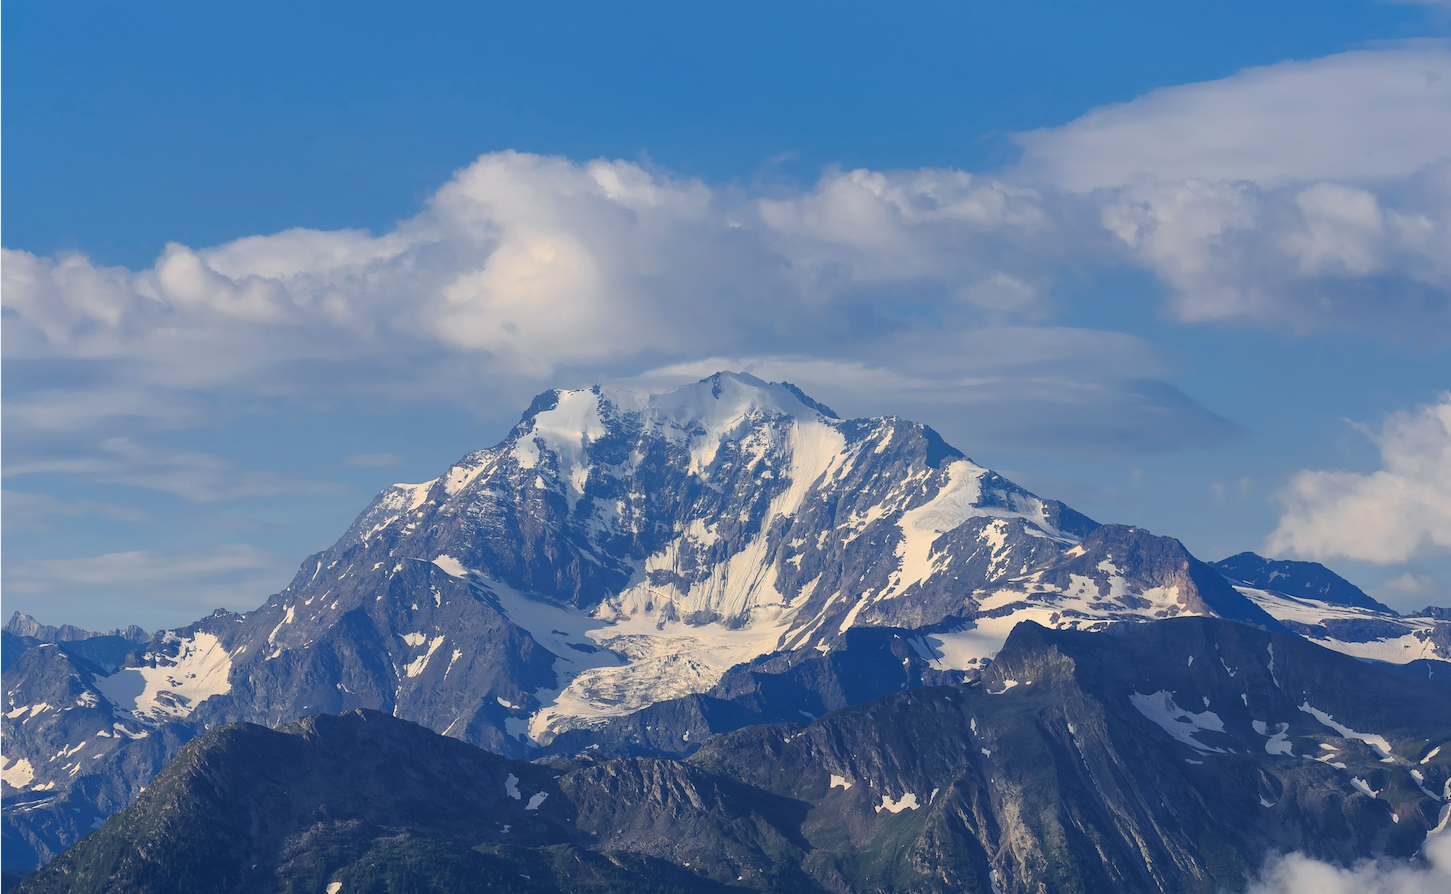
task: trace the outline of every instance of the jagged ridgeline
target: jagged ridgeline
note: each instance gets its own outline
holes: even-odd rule
[[[792,386],[723,372],[667,394],[647,395],[601,388],[543,393],[501,444],[466,456],[433,482],[391,487],[378,496],[334,546],[306,560],[293,582],[253,612],[225,612],[147,638],[124,632],[95,637],[13,620],[5,642],[5,867],[39,866],[130,803],[187,741],[238,721],[276,728],[313,715],[375,710],[516,760],[592,749],[601,756],[686,757],[711,735],[762,723],[806,720],[905,690],[975,681],[1020,621],[1088,633],[1123,622],[1209,615],[1285,632],[1422,676],[1437,674],[1451,649],[1450,623],[1434,617],[1401,618],[1319,566],[1261,568],[1241,555],[1228,568],[1202,564],[1174,540],[1120,525],[1100,525],[1056,501],[1040,498],[967,458],[923,425],[891,417],[845,420]]]
[[[1097,634],[1018,625],[979,685],[919,689],[838,711],[812,724],[759,726],[716,737],[686,760],[579,757],[530,763],[500,757],[375,711],[313,717],[274,731],[251,723],[224,727],[191,743],[132,806],[27,881],[21,891],[50,894],[270,891],[677,891],[1204,892],[1241,890],[1271,851],[1296,850],[1329,862],[1415,854],[1431,828],[1446,826],[1451,760],[1434,745],[1451,739],[1451,686],[1398,676],[1285,635],[1217,619],[1182,618]]]

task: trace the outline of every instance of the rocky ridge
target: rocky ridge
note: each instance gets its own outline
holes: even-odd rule
[[[503,758],[374,711],[310,718],[276,730],[250,724],[228,725],[189,744],[132,806],[21,885],[22,892],[424,890],[427,879],[521,891],[672,890],[995,892],[1132,890],[1173,892],[1242,890],[1270,851],[1293,849],[1337,864],[1377,855],[1413,856],[1430,835],[1446,834],[1451,774],[1451,687],[1399,677],[1285,634],[1209,618],[1190,617],[1087,633],[1021,624],[977,683],[903,692],[806,723],[757,726],[711,739],[688,760],[576,757],[530,763]]]
[[[1276,631],[1292,628],[1334,649],[1382,652],[1392,662],[1423,661],[1433,677],[1448,654],[1445,620],[1404,620],[1321,594],[1315,625],[1296,615],[1314,600],[1227,581],[1172,540],[1130,526],[1099,525],[1058,502],[1037,497],[966,458],[926,427],[895,418],[843,420],[790,385],[723,373],[661,396],[598,388],[542,394],[501,444],[465,457],[432,482],[391,487],[377,497],[335,545],[307,560],[291,584],[253,612],[215,614],[129,649],[122,667],[101,664],[67,643],[26,646],[5,673],[5,857],[7,865],[41,864],[127,803],[190,738],[237,721],[278,727],[316,713],[377,710],[512,758],[571,753],[590,745],[618,755],[688,755],[708,736],[761,722],[796,721],[907,689],[976,680],[1020,621],[1092,632],[1128,622],[1201,615],[1234,619]],[[1342,613],[1403,626],[1360,630],[1344,641],[1329,623]]]

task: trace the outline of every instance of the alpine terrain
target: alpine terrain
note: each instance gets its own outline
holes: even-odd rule
[[[1446,821],[1451,623],[1439,610],[1403,618],[1321,566],[1240,555],[1211,566],[1143,528],[1098,524],[973,462],[927,427],[893,417],[844,420],[791,385],[725,372],[663,395],[598,388],[541,394],[500,445],[465,456],[436,480],[384,490],[333,547],[307,559],[290,585],[245,615],[222,610],[178,630],[93,635],[16,616],[5,629],[3,734],[4,864],[7,872],[50,865],[24,883],[27,890],[434,890],[492,885],[502,890],[1133,890],[1239,890],[1271,850],[1299,849],[1333,861],[1415,853]]]

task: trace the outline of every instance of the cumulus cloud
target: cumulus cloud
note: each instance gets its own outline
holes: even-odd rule
[[[209,247],[168,245],[149,270],[106,267],[74,252],[45,257],[10,249],[1,256],[8,460],[97,475],[107,437],[197,424],[219,396],[362,402],[443,400],[499,416],[544,387],[690,369],[721,358],[763,368],[788,361],[856,377],[873,409],[955,416],[966,448],[985,443],[1077,456],[1111,456],[1201,442],[1233,428],[1164,381],[1174,371],[1146,345],[1114,334],[1054,329],[1055,283],[1064,272],[1137,265],[1169,284],[1173,310],[1182,320],[1245,323],[1293,331],[1350,327],[1404,338],[1441,339],[1451,333],[1451,53],[1441,44],[1406,44],[1248,70],[1224,80],[1164,89],[1055,128],[1022,135],[1022,163],[989,175],[947,169],[826,171],[810,188],[753,195],[621,161],[577,161],[512,152],[485,154],[440,186],[418,214],[386,232],[290,230]],[[822,389],[846,379],[822,374]]]
[[[1030,182],[1054,185],[1093,207],[1129,257],[1157,274],[1176,290],[1173,309],[1183,320],[1241,322],[1302,332],[1330,328],[1370,328],[1401,337],[1445,338],[1451,328],[1451,96],[1451,56],[1440,43],[1414,43],[1386,49],[1351,52],[1316,60],[1250,68],[1224,80],[1159,89],[1131,102],[1092,111],[1068,125],[1018,136],[1025,154],[1016,174]]]
[[[1060,407],[1074,408],[1089,452],[1162,449],[1224,432],[1223,422],[1159,379],[1173,371],[1148,345],[1114,334],[1023,327],[1049,316],[1050,269],[1085,254],[1032,190],[956,171],[828,172],[810,192],[764,199],[674,178],[628,162],[587,162],[504,152],[483,156],[440,188],[420,214],[386,234],[293,230],[201,250],[171,244],[149,271],[102,268],[73,253],[48,259],[10,250],[4,256],[5,360],[12,368],[83,369],[81,386],[8,396],[7,411],[27,432],[84,433],[116,418],[161,429],[196,410],[196,393],[404,400],[440,398],[487,410],[514,408],[543,387],[691,366],[706,358],[797,357],[876,370],[875,395],[897,383],[904,399],[930,379],[952,407],[971,408],[987,431],[1006,436],[1017,413],[1024,436],[1036,436]],[[88,446],[82,456],[60,457],[51,449],[19,470],[106,474]],[[930,348],[943,354],[931,371],[912,356]],[[1151,437],[1114,434],[1122,425]],[[180,401],[168,418],[166,394]],[[150,486],[181,480],[154,476]]]
[[[1314,560],[1345,558],[1385,564],[1402,562],[1419,555],[1451,551],[1451,393],[1445,393],[1438,403],[1390,416],[1379,432],[1365,431],[1381,451],[1382,469],[1368,474],[1345,471],[1309,470],[1298,473],[1278,496],[1287,509],[1264,546],[1271,554],[1290,553]]]
[[[149,271],[98,267],[75,253],[48,259],[10,250],[4,256],[7,357],[130,362],[148,383],[206,385],[251,380],[295,363],[447,352],[483,357],[492,371],[546,376],[561,367],[607,364],[649,355],[699,355],[767,341],[816,349],[842,338],[860,340],[853,309],[889,319],[896,306],[946,302],[994,316],[1040,312],[1043,215],[1032,194],[955,171],[828,173],[812,192],[786,200],[757,200],[617,162],[583,163],[506,151],[483,156],[438,190],[423,213],[380,238],[357,232],[289,231],[200,251],[171,244]]]
[[[1426,859],[1424,865],[1393,860],[1367,861],[1350,868],[1337,867],[1297,853],[1270,862],[1260,880],[1248,888],[1248,894],[1442,894],[1451,889],[1451,837],[1444,833],[1434,833],[1428,837],[1423,853]]]

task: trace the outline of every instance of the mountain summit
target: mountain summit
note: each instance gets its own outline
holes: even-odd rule
[[[213,615],[140,644],[118,640],[116,660],[67,642],[7,641],[5,740],[4,793],[21,807],[5,813],[6,865],[42,862],[131,801],[187,740],[234,721],[277,727],[318,713],[377,710],[516,759],[591,744],[640,755],[691,754],[706,736],[770,719],[792,720],[910,688],[975,679],[1021,621],[1080,631],[1182,616],[1217,616],[1272,630],[1292,629],[1333,648],[1402,663],[1451,653],[1450,625],[1429,618],[1378,626],[1374,610],[1357,608],[1350,627],[1303,599],[1228,581],[1173,540],[1133,527],[1098,524],[1055,500],[1040,498],[968,458],[926,426],[894,417],[843,419],[793,386],[735,373],[720,373],[665,394],[642,394],[603,387],[542,393],[499,445],[467,455],[430,482],[394,485],[377,496],[335,545],[307,559],[292,582],[255,611]]]
[[[441,710],[451,714],[446,730],[497,749],[521,740],[546,744],[557,732],[636,711],[662,699],[708,690],[730,666],[779,650],[827,652],[849,628],[859,625],[920,627],[965,613],[976,590],[1045,564],[1097,525],[1055,501],[1042,500],[969,460],[925,426],[894,418],[843,420],[793,387],[723,372],[667,394],[645,395],[602,388],[544,393],[500,445],[469,455],[432,482],[395,486],[381,494],[334,547],[311,559],[288,588],[228,630],[228,660],[249,666],[220,721],[266,715],[266,706],[290,701],[324,711],[380,706],[434,726]],[[319,690],[319,657],[353,643],[363,616],[389,666],[357,669],[360,679]]]

